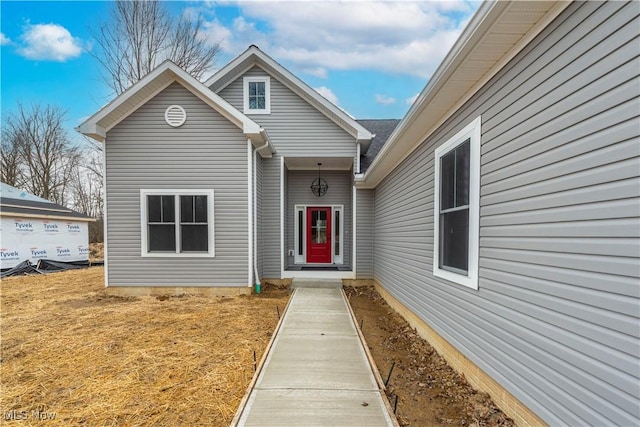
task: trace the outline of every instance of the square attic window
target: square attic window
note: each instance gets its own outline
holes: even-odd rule
[[[262,77],[246,77],[243,79],[244,87],[243,93],[244,105],[244,114],[270,114],[270,77],[266,76]]]

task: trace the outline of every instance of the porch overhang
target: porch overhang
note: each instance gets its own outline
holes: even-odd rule
[[[321,171],[336,170],[342,170],[347,171],[353,169],[354,157],[285,157],[284,159],[287,170],[311,170],[318,171],[318,163],[321,163]]]

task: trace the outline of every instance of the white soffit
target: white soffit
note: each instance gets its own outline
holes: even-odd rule
[[[357,186],[363,188],[373,188],[452,115],[496,74],[561,12],[571,1],[498,1],[483,3],[457,41],[433,75],[404,118],[396,128],[383,148],[365,174],[355,182]]]
[[[285,157],[285,163],[288,170],[309,170],[318,171],[318,163],[323,163],[320,167],[320,171],[335,170],[351,170],[353,163],[353,157]]]

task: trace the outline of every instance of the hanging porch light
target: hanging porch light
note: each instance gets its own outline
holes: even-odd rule
[[[318,167],[318,178],[314,179],[310,188],[311,188],[313,194],[318,197],[321,197],[325,195],[328,189],[328,185],[326,181],[321,177],[320,172],[320,168],[323,163],[317,163]]]

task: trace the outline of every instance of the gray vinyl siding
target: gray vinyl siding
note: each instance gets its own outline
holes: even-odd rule
[[[356,279],[373,279],[373,273],[374,223],[374,190],[364,190],[358,189],[356,193]]]
[[[281,255],[280,237],[280,165],[281,157],[346,157],[355,158],[356,152],[355,138],[349,134],[306,101],[288,88],[271,75],[270,84],[271,114],[247,114],[251,119],[265,128],[273,145],[278,152],[272,159],[264,159],[263,184],[263,216],[262,221],[264,278],[281,278],[281,256],[285,258],[285,268],[288,263],[289,240],[293,239],[294,220],[289,209],[285,209],[284,215],[285,233],[285,251]],[[255,66],[217,93],[238,110],[243,111],[243,76],[268,76],[260,67]],[[295,202],[289,201],[286,187],[284,205],[286,207]],[[286,183],[288,173],[296,172],[284,170]],[[351,258],[349,241],[349,251],[345,263]],[[347,246],[345,241],[345,256]]]
[[[355,139],[314,107],[285,86],[272,76],[270,80],[271,96],[271,114],[248,114],[247,116],[264,127],[267,131],[271,140],[279,155],[304,157],[315,156],[355,157],[356,153]],[[222,90],[218,94],[239,110],[243,112],[243,76],[268,76],[266,72],[259,67],[255,66]]]
[[[174,83],[138,109],[108,132],[105,146],[107,187],[107,238],[109,249],[108,282],[110,286],[247,286],[248,263],[247,182],[247,151],[246,138],[238,128],[179,84]],[[141,256],[140,189],[213,189],[215,202],[215,258],[193,258],[183,257],[153,258]],[[164,122],[165,109],[174,103],[183,106],[187,114],[187,122],[179,128],[172,128]]]
[[[256,230],[257,264],[258,276],[262,279],[264,272],[264,265],[263,258],[264,254],[263,247],[263,215],[262,211],[263,191],[263,160],[260,155],[256,154],[257,157],[256,162],[256,207],[255,205],[256,213]]]
[[[288,171],[287,188],[287,216],[290,220],[285,222],[286,226],[286,245],[285,252],[295,249],[294,239],[295,235],[295,205],[320,206],[343,205],[344,240],[343,245],[343,265],[349,266],[351,262],[352,236],[352,175],[350,171],[326,171],[322,173],[322,178],[326,180],[329,188],[326,194],[319,198],[311,192],[310,185],[317,176],[317,171],[294,171]],[[287,266],[294,265],[294,257],[287,256]]]
[[[375,189],[374,276],[378,282],[517,398],[551,425],[638,425],[640,417],[639,320],[640,155],[639,32],[640,3],[588,2],[572,4]],[[482,118],[479,287],[477,291],[433,277],[433,235],[434,150],[480,114]]]
[[[262,210],[262,237],[263,241],[262,245],[263,249],[263,278],[279,279],[281,275],[280,252],[280,209],[281,205],[280,198],[280,187],[281,157],[263,158]]]

